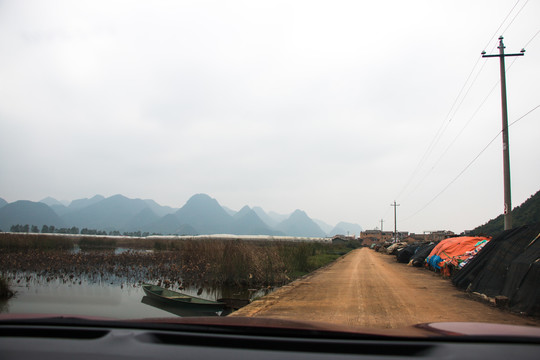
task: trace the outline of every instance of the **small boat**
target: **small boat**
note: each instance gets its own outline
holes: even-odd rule
[[[213,301],[200,298],[174,291],[150,284],[143,284],[142,287],[147,296],[151,298],[167,304],[194,310],[213,311],[215,312],[223,310],[226,306],[226,304],[222,302]]]
[[[160,310],[182,317],[199,317],[203,316],[207,317],[218,316],[224,315],[225,311],[221,311],[221,312],[210,309],[199,309],[187,308],[183,305],[178,306],[178,305],[167,303],[145,295],[141,300],[141,303],[148,305]]]

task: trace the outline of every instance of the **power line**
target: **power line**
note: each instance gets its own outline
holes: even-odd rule
[[[450,123],[458,111],[485,65],[484,63],[456,108],[456,105],[468,83],[476,68],[481,58],[477,58],[477,59],[459,92],[452,104],[448,112],[420,160],[405,184],[396,197],[396,198],[400,198],[400,197],[410,185],[420,169],[421,169],[444,134]],[[507,14],[495,32],[489,39],[484,48],[486,48],[492,40],[498,33],[501,28],[510,16],[521,0],[518,0]],[[514,17],[505,29],[505,32],[527,3],[527,1]]]
[[[414,216],[419,213],[427,207],[432,203],[458,179],[482,154],[498,137],[499,135],[502,131],[496,135],[468,165],[449,183],[434,197],[426,204],[420,209],[414,213],[409,217],[404,220],[406,220]]]
[[[520,0],[518,0],[511,9],[506,16],[497,29],[494,33],[489,39],[484,48],[485,49],[487,48],[493,39],[494,38],[499,34],[499,31],[500,29],[506,21],[517,5],[519,4]],[[507,29],[506,27],[505,32]]]
[[[415,216],[426,208],[432,203],[458,179],[487,149],[499,136],[502,132],[502,130],[497,133],[497,134],[480,152],[467,166],[436,195],[427,203],[421,208],[411,215],[401,221],[406,221]],[[540,107],[540,104],[539,104],[517,119],[508,125],[508,128],[524,118]]]
[[[503,31],[502,33],[505,34],[506,30],[511,26],[514,21],[523,9],[527,4],[529,0],[527,0],[524,4],[512,19],[510,22]]]
[[[500,80],[495,83],[491,89],[474,112],[473,114],[465,124],[460,131],[448,146],[426,174],[409,194],[413,194],[418,188],[427,178],[440,162],[442,159],[467,127],[476,116],[479,111],[484,105],[495,89],[496,89],[500,82]],[[507,67],[507,73],[511,68],[514,63],[515,63],[516,59],[514,58],[511,64]]]
[[[527,47],[532,41],[540,32],[540,30],[538,30],[533,36],[524,46],[524,48],[528,48]]]
[[[538,108],[540,107],[540,104],[530,110],[519,118],[514,121],[513,122],[509,124],[509,127],[513,125],[521,120]]]

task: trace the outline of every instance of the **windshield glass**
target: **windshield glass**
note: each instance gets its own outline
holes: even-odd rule
[[[401,328],[431,322],[472,322],[540,326],[537,285],[540,278],[539,204],[540,154],[536,145],[540,127],[540,62],[539,3],[498,1],[94,1],[0,1],[0,281],[0,313],[7,317],[22,314],[57,314],[119,319],[209,317],[266,318],[327,323],[375,329]]]

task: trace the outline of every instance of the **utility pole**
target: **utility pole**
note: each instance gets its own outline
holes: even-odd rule
[[[394,241],[397,242],[397,211],[396,213],[397,206],[400,206],[400,204],[396,204],[396,201],[394,201],[394,203],[389,205],[394,207]]]
[[[381,224],[381,242],[383,239],[383,224],[384,220],[382,219],[380,220]]]
[[[491,57],[499,57],[500,63],[501,93],[502,115],[502,129],[503,151],[503,165],[504,187],[504,230],[512,229],[512,218],[511,193],[510,170],[509,145],[508,129],[507,108],[506,83],[505,70],[505,56],[523,56],[525,51],[523,48],[520,53],[514,54],[505,54],[504,51],[503,36],[499,36],[499,55],[486,55],[485,51],[482,52],[482,57],[486,58]]]

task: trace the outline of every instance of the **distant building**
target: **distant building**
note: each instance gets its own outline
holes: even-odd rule
[[[350,236],[342,235],[336,235],[332,237],[332,244],[342,244],[347,243],[352,240],[356,240],[356,236],[354,235]]]
[[[454,232],[445,230],[439,230],[437,231],[426,231],[422,234],[411,233],[406,240],[408,242],[413,242],[417,241],[424,242],[437,242],[457,235]]]
[[[388,240],[392,238],[394,234],[390,231],[372,230],[367,230],[360,233],[360,239],[365,240],[369,240],[372,242],[383,242]]]

